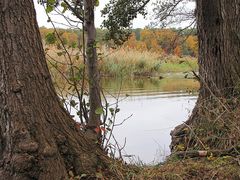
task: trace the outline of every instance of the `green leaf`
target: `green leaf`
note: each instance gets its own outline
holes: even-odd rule
[[[99,0],[95,0],[95,5],[96,7],[99,6]]]
[[[47,0],[47,5],[46,12],[49,13],[53,11],[54,9],[54,5],[56,5],[56,0]]]
[[[104,111],[102,107],[99,108],[98,107],[95,111],[95,114],[100,115],[104,113]]]
[[[54,10],[54,6],[52,5],[47,5],[46,12],[47,13],[49,13],[53,11]]]
[[[109,108],[110,113],[111,112],[114,112],[114,108]]]
[[[109,110],[112,114],[114,112],[114,108],[109,108]]]
[[[65,13],[68,8],[67,4],[64,2],[62,2],[61,5],[62,8],[63,6],[63,10],[62,13]]]
[[[47,0],[47,3],[52,5],[56,3],[56,0]]]

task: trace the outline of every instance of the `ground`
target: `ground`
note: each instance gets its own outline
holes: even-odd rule
[[[219,158],[211,157],[193,159],[189,159],[181,160],[172,158],[163,164],[158,165],[153,167],[145,167],[139,168],[138,166],[138,171],[132,177],[132,179],[137,180],[147,179],[166,180],[193,180],[191,179],[198,180],[208,179],[229,180],[240,180],[240,157],[235,157],[226,156],[222,157],[217,157]]]
[[[153,166],[147,166],[127,165],[118,161],[113,161],[111,167],[115,170],[115,174],[109,174],[108,170],[97,172],[95,177],[91,176],[91,177],[84,174],[84,176],[73,177],[69,180],[86,179],[92,179],[109,180],[107,179],[116,180],[240,180],[240,156],[233,157],[231,156],[215,157],[209,156],[209,157],[182,159],[178,159],[174,157],[169,158],[166,162]]]

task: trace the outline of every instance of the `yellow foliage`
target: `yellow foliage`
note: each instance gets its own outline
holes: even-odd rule
[[[186,44],[187,48],[188,48],[194,52],[194,56],[197,56],[198,52],[198,44],[197,37],[195,36],[190,35],[186,40]]]

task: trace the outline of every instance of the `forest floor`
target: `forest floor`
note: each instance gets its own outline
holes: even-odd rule
[[[130,171],[126,177],[126,179],[141,180],[155,179],[158,180],[200,180],[207,179],[230,180],[240,180],[240,157],[223,156],[225,157],[214,157],[200,158],[180,160],[175,159],[167,160],[165,163],[154,166],[138,167],[134,167],[135,171]]]

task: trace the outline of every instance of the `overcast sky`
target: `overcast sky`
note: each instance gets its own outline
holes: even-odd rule
[[[47,17],[46,15],[43,7],[37,3],[37,0],[34,0],[36,12],[37,12],[37,17],[38,23],[40,27],[43,26],[50,28],[52,27],[51,23],[48,23],[47,21]],[[101,23],[102,23],[103,19],[101,16],[101,12],[100,14],[101,9],[103,9],[105,5],[109,0],[100,0],[100,4],[96,9],[95,14],[96,12],[95,19],[96,17],[95,21],[96,27],[100,27]],[[135,21],[134,19],[133,26],[135,28],[142,28],[148,25],[150,21],[150,18],[145,19],[141,16],[139,15]],[[63,18],[62,18],[58,15],[51,15],[51,19],[54,21],[60,22],[62,23],[66,23]],[[59,25],[56,26],[60,27],[64,27],[65,26]],[[69,13],[66,14],[69,16],[71,16],[71,14]],[[150,10],[150,6],[149,4],[149,8]],[[156,0],[152,0],[154,1]]]
[[[148,9],[147,7],[149,14],[148,16],[145,20],[140,14],[133,22],[133,28],[143,28],[148,25],[151,21],[152,3],[157,1],[155,0],[150,0],[152,1],[148,4]],[[37,1],[38,0],[34,0],[36,12],[37,12],[37,18],[39,26],[39,27],[44,26],[50,28],[52,27],[51,23],[48,23],[47,21],[47,17],[44,10],[43,6],[38,4]],[[109,0],[100,0],[100,4],[97,8],[96,6],[95,17],[95,23],[96,27],[100,27],[101,23],[102,23],[103,19],[101,16],[100,10],[104,8],[105,4],[109,2]],[[51,14],[51,19],[56,22],[65,23],[63,24],[68,24],[61,16],[57,15]],[[193,3],[188,3],[189,8],[194,8],[195,4]],[[55,23],[56,27],[67,28],[69,28],[68,27],[58,24],[56,24]],[[73,19],[73,17],[69,12],[65,14]],[[183,27],[186,25],[182,25]]]

